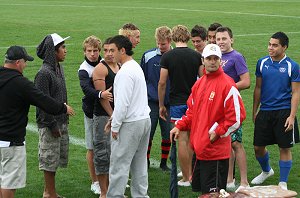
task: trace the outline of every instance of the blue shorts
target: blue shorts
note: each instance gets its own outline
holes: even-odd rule
[[[182,116],[186,114],[185,113],[188,107],[186,106],[188,105],[177,105],[175,106],[170,106],[170,113],[171,119],[170,117],[171,122],[175,122],[180,119],[181,119]]]

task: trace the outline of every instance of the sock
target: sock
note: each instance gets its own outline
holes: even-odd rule
[[[288,181],[288,177],[292,166],[292,160],[285,161],[279,160],[280,174],[280,182],[286,182]]]
[[[168,156],[169,154],[171,144],[170,140],[162,140],[161,143],[161,164],[166,165]]]
[[[147,155],[147,159],[150,159],[150,155],[152,144],[152,140],[149,139],[148,148]]]
[[[256,158],[258,161],[261,167],[264,172],[269,172],[271,169],[269,162],[269,152],[265,152],[267,153],[262,157],[258,157]]]

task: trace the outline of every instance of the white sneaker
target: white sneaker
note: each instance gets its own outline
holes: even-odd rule
[[[239,186],[235,192],[236,193],[237,193],[241,190],[250,188],[250,185],[246,185],[248,186]]]
[[[98,180],[97,182],[93,182],[91,185],[91,191],[95,194],[100,195],[101,193],[101,191]]]
[[[287,185],[287,183],[285,182],[279,182],[278,186],[282,188],[284,190],[288,190]]]
[[[192,184],[188,181],[184,181],[180,180],[179,182],[178,180],[178,186],[180,186],[187,187],[191,185]]]
[[[271,176],[275,175],[274,174],[274,172],[272,168],[271,168],[269,172],[264,172],[264,171],[259,175],[252,180],[251,183],[252,184],[262,184],[265,180]]]
[[[235,183],[235,179],[233,179],[233,182],[227,183],[226,188],[226,190],[232,190],[236,188]]]
[[[178,177],[182,177],[183,176],[182,171],[178,173],[177,176]]]

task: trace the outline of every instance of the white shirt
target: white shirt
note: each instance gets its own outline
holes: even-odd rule
[[[112,132],[118,132],[123,122],[131,122],[149,118],[150,109],[148,105],[147,89],[144,74],[139,64],[135,60],[131,60],[124,63],[121,68],[118,72],[115,78],[114,83],[114,109],[112,117],[112,126],[111,128]]]

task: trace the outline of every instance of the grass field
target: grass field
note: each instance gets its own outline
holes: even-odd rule
[[[92,0],[88,1],[74,0],[48,1],[26,0],[0,0],[0,54],[2,58],[8,46],[17,44],[25,46],[28,52],[36,58],[34,62],[29,63],[25,73],[28,78],[33,79],[41,64],[41,60],[35,55],[35,48],[45,35],[56,32],[63,36],[72,36],[67,42],[68,55],[64,63],[68,92],[69,103],[78,114],[70,119],[69,130],[74,141],[70,146],[69,168],[65,169],[60,169],[57,174],[57,189],[59,193],[69,198],[97,198],[89,190],[90,184],[85,157],[83,115],[81,108],[81,101],[82,93],[77,75],[78,68],[83,59],[81,43],[88,36],[94,34],[103,40],[110,36],[117,34],[118,30],[124,23],[131,22],[135,23],[141,30],[141,42],[135,50],[134,58],[139,62],[143,52],[155,46],[154,33],[156,27],[164,25],[171,27],[178,24],[186,25],[190,30],[196,23],[208,27],[210,23],[217,22],[229,27],[233,30],[235,42],[233,47],[243,54],[247,60],[252,82],[251,88],[242,92],[243,99],[247,110],[247,118],[243,125],[244,137],[244,146],[246,150],[248,163],[248,177],[249,181],[260,172],[259,166],[255,159],[252,142],[253,136],[253,124],[251,120],[252,108],[252,96],[255,80],[254,70],[257,59],[267,54],[267,44],[271,35],[279,30],[287,33],[290,39],[290,44],[287,54],[300,64],[300,15],[299,11],[300,1],[296,0],[225,0],[221,1],[211,0],[198,1],[192,0],[183,1],[179,0],[154,0],[150,1],[140,0],[123,1],[119,0]],[[27,133],[27,166],[28,171],[26,188],[17,191],[16,198],[42,197],[43,187],[43,174],[38,169],[37,149],[38,137],[34,127],[30,127]],[[149,173],[149,197],[161,198],[168,197],[169,174],[163,173],[158,168],[150,168]],[[300,170],[299,145],[296,145],[293,150],[293,166],[289,179],[288,188],[300,192]],[[266,181],[265,185],[277,184],[279,176],[278,159],[278,148],[274,146],[269,146],[271,163],[276,175]],[[198,193],[192,193],[190,188],[179,188],[179,196],[184,198],[197,197]],[[159,138],[157,134],[152,151],[152,157],[158,161],[160,157]],[[35,109],[31,108],[29,119],[30,126],[35,126]]]

